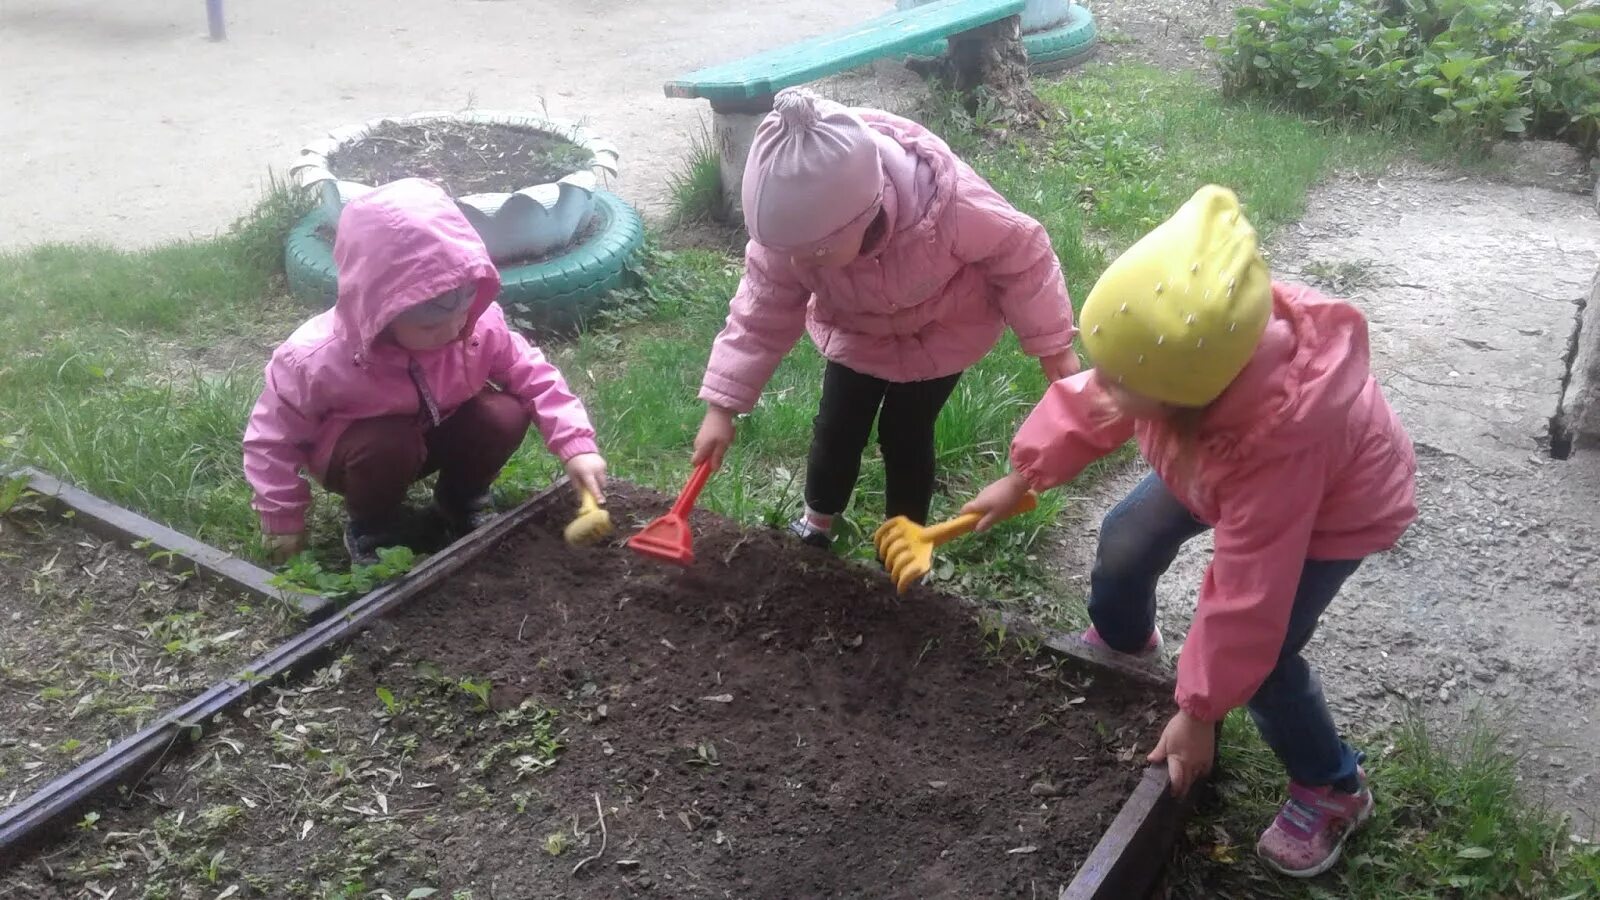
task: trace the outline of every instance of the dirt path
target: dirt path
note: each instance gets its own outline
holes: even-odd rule
[[[1272,259],[1277,276],[1316,282],[1357,302],[1370,317],[1375,371],[1419,446],[1421,517],[1397,551],[1368,561],[1332,609],[1311,650],[1341,722],[1359,729],[1395,720],[1412,703],[1437,723],[1456,724],[1465,710],[1480,705],[1526,756],[1524,774],[1544,796],[1574,813],[1580,831],[1593,832],[1600,797],[1600,719],[1592,699],[1600,688],[1600,604],[1600,458],[1553,461],[1547,453],[1548,418],[1555,409],[1575,315],[1600,262],[1600,226],[1588,197],[1414,172],[1372,181],[1335,180],[1312,194],[1309,217],[1273,242]],[[1142,465],[1104,483],[1085,502],[1063,539],[1064,576],[1083,589],[1100,518],[1143,473]],[[1183,638],[1210,546],[1205,538],[1188,547],[1161,588],[1162,628],[1170,640]]]
[[[620,192],[649,211],[659,209],[669,174],[682,158],[706,104],[664,98],[660,85],[671,76],[852,23],[891,6],[849,0],[730,4],[701,0],[626,3],[573,0],[352,0],[317,4],[227,3],[229,41],[208,43],[202,0],[5,0],[0,12],[0,122],[7,123],[0,144],[0,169],[9,174],[0,201],[0,249],[48,240],[93,238],[126,247],[221,230],[253,201],[270,165],[282,171],[302,144],[328,129],[382,115],[433,109],[546,107],[556,117],[580,119],[620,146],[624,157]]]

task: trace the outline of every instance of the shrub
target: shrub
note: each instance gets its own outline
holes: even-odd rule
[[[1463,140],[1488,141],[1508,133],[1560,137],[1593,149],[1600,126],[1600,5],[1594,0],[1345,0],[1264,0],[1263,6],[1240,8],[1232,35],[1209,44],[1220,51],[1230,89],[1278,97],[1300,107],[1401,125],[1434,124]]]

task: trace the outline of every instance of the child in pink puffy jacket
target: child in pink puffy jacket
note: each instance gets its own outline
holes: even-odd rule
[[[925,522],[934,490],[934,424],[963,371],[990,352],[1008,324],[1053,381],[1076,372],[1071,308],[1057,258],[1042,225],[1013,208],[940,139],[915,123],[880,111],[844,108],[798,88],[781,91],[753,141],[742,184],[743,211],[750,236],[745,273],[710,355],[699,397],[709,405],[694,446],[694,462],[719,465],[734,436],[734,415],[751,412],[782,358],[807,330],[827,362],[806,475],[804,514],[790,527],[799,538],[815,546],[829,547],[832,522],[847,507],[875,419],[885,466],[887,514]]]
[[[244,463],[269,556],[279,563],[303,549],[311,491],[302,472],[344,497],[348,518],[343,540],[354,563],[373,563],[380,547],[407,543],[416,528],[404,504],[410,484],[437,471],[432,518],[456,537],[487,519],[490,486],[533,422],[552,453],[562,460],[574,482],[602,497],[606,468],[583,406],[542,353],[509,328],[495,300],[501,281],[480,237],[441,188],[419,179],[407,179],[385,185],[351,202],[341,214],[334,253],[340,276],[336,307],[305,322],[275,352],[266,369],[266,385],[251,414],[244,439]]]
[[[966,509],[985,514],[980,529],[999,517],[1026,491],[1058,487],[1133,437],[1155,471],[1106,517],[1090,581],[1088,644],[1144,657],[1159,653],[1154,587],[1184,543],[1210,529],[1216,546],[1178,664],[1177,707],[1149,760],[1167,763],[1175,792],[1184,792],[1213,765],[1215,724],[1236,707],[1245,706],[1290,775],[1289,799],[1257,845],[1269,865],[1294,877],[1318,875],[1336,863],[1346,836],[1369,817],[1374,804],[1358,754],[1340,738],[1315,675],[1301,654],[1329,603],[1365,557],[1392,547],[1416,516],[1413,447],[1370,372],[1366,322],[1355,308],[1300,286],[1273,283],[1233,194],[1209,186],[1109,267],[1081,309],[1082,338],[1093,369],[1054,384],[1017,434],[1010,453],[1015,473],[986,488]]]

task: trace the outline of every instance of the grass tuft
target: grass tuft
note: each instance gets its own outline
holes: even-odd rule
[[[722,218],[726,208],[721,183],[720,160],[709,130],[703,121],[692,136],[688,153],[668,178],[668,188],[671,200],[671,219],[676,224],[705,223]]]

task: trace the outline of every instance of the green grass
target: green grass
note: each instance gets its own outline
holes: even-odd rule
[[[1569,823],[1553,812],[1526,800],[1515,769],[1516,758],[1505,750],[1500,737],[1480,719],[1467,719],[1453,739],[1441,739],[1417,718],[1365,742],[1371,751],[1366,765],[1377,803],[1374,819],[1347,845],[1345,859],[1328,875],[1309,881],[1280,877],[1254,861],[1256,835],[1270,823],[1285,795],[1283,769],[1243,712],[1235,712],[1226,723],[1220,800],[1190,823],[1188,839],[1169,873],[1174,898],[1244,897],[1295,900],[1428,900],[1442,898],[1513,900],[1576,900],[1600,896],[1600,849],[1571,840]]]
[[[306,202],[272,178],[262,202],[226,233],[212,239],[178,242],[140,251],[123,251],[99,244],[50,244],[0,255],[0,401],[0,466],[25,461],[58,473],[90,491],[232,550],[250,550],[256,525],[240,470],[242,424],[260,388],[260,371],[273,337],[286,335],[305,312],[280,294],[281,237]]]

